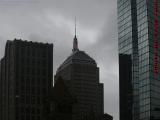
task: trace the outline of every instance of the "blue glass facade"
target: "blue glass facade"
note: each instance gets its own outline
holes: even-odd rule
[[[130,80],[132,83],[132,95],[133,101],[130,106],[132,107],[132,120],[160,120],[160,45],[160,24],[159,26],[160,20],[160,13],[159,15],[160,7],[160,0],[118,0],[118,29],[119,41],[119,54],[126,54],[131,56],[132,62],[132,79]],[[120,111],[125,111],[122,104],[120,106]],[[121,78],[119,82],[124,82]],[[121,120],[129,120],[124,118]],[[121,93],[121,88],[120,91]]]

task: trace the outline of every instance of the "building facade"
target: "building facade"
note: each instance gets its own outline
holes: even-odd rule
[[[110,115],[106,113],[103,115],[103,120],[113,120],[113,117]]]
[[[132,65],[132,77],[128,83],[132,82],[132,102],[129,106],[132,110],[132,120],[160,120],[160,89],[159,91],[160,85],[160,49],[159,45],[160,41],[159,42],[160,36],[160,25],[159,27],[160,19],[160,13],[159,15],[160,7],[160,0],[117,0],[118,6],[117,5],[118,10],[118,24],[119,50],[119,54],[127,55],[131,55]],[[124,110],[124,106],[120,106],[120,111]],[[120,79],[120,83],[123,83],[123,79]],[[120,96],[120,104],[121,102],[121,98],[124,96]],[[121,116],[121,111],[119,115]],[[124,118],[120,120],[125,120]],[[120,92],[121,94],[121,89]]]
[[[7,41],[5,50],[5,54],[3,58],[1,60],[1,70],[0,78],[1,92],[0,96],[1,100],[0,106],[1,112],[0,114],[1,120],[42,120],[42,111],[44,98],[48,95],[53,85],[53,51],[53,45],[51,44],[45,44],[41,43],[24,41],[15,39],[14,41]]]
[[[119,88],[120,94],[120,109],[121,107],[120,112],[120,120],[132,120],[132,97],[133,93],[132,88],[132,81],[131,83],[132,75],[132,62],[131,57],[130,55],[126,55],[120,54],[119,57],[119,79],[121,80],[119,84],[120,84]]]
[[[77,101],[75,97],[71,95],[68,89],[65,84],[63,79],[60,76],[57,80],[57,82],[55,83],[53,88],[52,91],[51,91],[49,96],[45,99],[44,112],[43,111],[44,115],[44,119],[42,120],[72,120],[72,116],[73,114],[72,110],[73,106]]]
[[[103,84],[101,83],[99,83],[99,69],[94,59],[93,59],[83,51],[80,51],[78,48],[78,42],[76,36],[75,36],[74,40],[72,53],[63,63],[58,69],[56,74],[54,83],[56,83],[58,77],[60,76],[66,81],[64,81],[70,92],[75,96],[76,96],[77,102],[74,106],[73,109],[73,119],[76,120],[84,120],[85,118],[89,118],[86,116],[90,116],[90,113],[94,114],[97,120],[98,119],[102,119],[102,118],[104,111],[103,105],[104,107],[103,100]]]

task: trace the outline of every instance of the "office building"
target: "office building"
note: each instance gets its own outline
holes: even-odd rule
[[[99,83],[99,69],[94,59],[92,58],[86,53],[85,52],[78,49],[78,41],[76,37],[77,36],[75,36],[73,44],[73,47],[71,55],[63,62],[57,70],[55,77],[54,83],[56,84],[58,77],[60,76],[63,78],[66,85],[71,93],[72,94],[75,96],[76,96],[77,102],[78,103],[73,106],[73,119],[76,120],[82,120],[87,118],[93,114],[94,114],[96,119],[102,119],[103,113],[104,113],[103,106],[104,106],[103,101],[103,84],[101,83]]]
[[[5,49],[5,54],[0,63],[1,67],[0,82],[1,89],[0,90],[1,94],[0,95],[1,100],[0,101],[1,116],[1,120],[42,120],[43,102],[44,100],[51,90],[53,83],[52,78],[53,80],[53,44],[48,44],[33,42],[24,41],[15,39],[14,41],[7,41]]]
[[[45,100],[44,110],[43,114],[44,118],[43,120],[72,120],[72,116],[73,114],[72,109],[74,104],[77,102],[76,97],[71,94],[65,84],[63,79],[60,77],[59,77],[52,90],[50,93],[50,94]]]
[[[118,34],[119,54],[126,55],[130,55],[132,66],[131,64],[132,69],[130,81],[128,77],[125,77],[129,80],[125,80],[120,77],[120,88],[123,82],[123,86],[132,83],[132,99],[129,106],[128,104],[129,109],[132,111],[130,115],[130,119],[122,118],[120,120],[131,120],[129,119],[138,120],[159,120],[160,118],[160,63],[160,48],[159,44],[160,32],[160,28],[159,24],[160,20],[160,13],[159,15],[160,7],[160,0],[117,0],[118,6],[117,4],[118,12]],[[127,112],[126,106],[120,105],[120,111],[120,116],[123,116],[123,112]],[[120,104],[122,103],[121,99],[125,99],[123,95],[120,98]],[[125,63],[130,63],[130,60],[126,57],[129,61]],[[120,67],[120,71],[122,69],[125,71],[127,71]],[[120,96],[123,91],[120,90]],[[127,70],[129,68],[124,65]],[[124,81],[128,81],[128,83],[124,83]],[[123,94],[129,93],[128,91]],[[130,99],[127,96],[126,99]],[[119,66],[122,67],[124,66]]]

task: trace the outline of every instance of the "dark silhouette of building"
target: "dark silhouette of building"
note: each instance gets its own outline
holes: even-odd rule
[[[1,70],[2,65],[0,61],[0,119],[2,119],[2,83],[1,78],[2,80],[1,76],[2,78],[2,68]]]
[[[72,110],[73,106],[77,101],[75,96],[71,95],[71,94],[65,84],[64,81],[61,77],[59,77],[52,90],[50,96],[49,96],[45,99],[44,108],[44,120],[72,120],[72,116],[73,114]]]
[[[132,82],[132,102],[128,101],[127,103],[128,107],[132,107],[131,112],[133,116],[128,119],[120,119],[123,120],[160,120],[160,64],[160,48],[159,44],[160,32],[160,27],[159,23],[160,21],[160,16],[159,12],[160,8],[160,0],[117,0],[118,16],[118,24],[119,50],[119,54],[126,54],[131,56],[132,63],[131,67],[132,71],[131,84]],[[123,86],[128,85],[128,83],[124,83]],[[129,93],[130,89],[129,91],[124,93]],[[125,99],[128,100],[127,96]],[[122,69],[124,68],[120,68],[120,70]],[[119,66],[122,67],[124,66]],[[124,112],[119,112],[122,113]],[[119,115],[122,116],[124,115]]]
[[[84,120],[88,118],[92,114],[90,113],[94,114],[96,119],[102,119],[103,113],[104,113],[103,102],[103,84],[101,83],[99,83],[99,69],[94,59],[92,58],[83,51],[80,51],[78,48],[78,42],[75,34],[73,45],[73,47],[72,54],[68,57],[58,69],[55,76],[54,84],[56,84],[57,80],[59,77],[60,76],[63,78],[66,85],[71,93],[72,94],[77,97],[77,105],[76,103],[73,107],[73,114],[72,119],[77,120]]]
[[[119,81],[120,79],[119,86],[120,106],[120,120],[132,120],[132,103],[133,105],[132,98],[133,94],[132,87],[132,64],[131,57],[130,55],[126,55],[120,54],[119,57]]]
[[[103,120],[113,120],[113,117],[110,115],[106,113],[103,115]]]
[[[42,120],[43,102],[47,95],[48,96],[51,90],[53,82],[53,44],[45,44],[41,43],[24,41],[15,39],[14,41],[7,41],[5,50],[5,54],[0,63],[1,64],[0,71],[1,71],[0,76],[0,83],[1,87],[0,92],[1,92],[0,97],[0,110],[1,108],[0,114],[1,120]]]

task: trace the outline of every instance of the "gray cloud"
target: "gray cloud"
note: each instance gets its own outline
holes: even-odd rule
[[[80,49],[85,51],[92,57],[96,60],[100,69],[100,81],[104,83],[104,91],[105,95],[104,99],[105,105],[105,112],[107,112],[114,116],[115,120],[118,120],[118,110],[119,112],[118,103],[118,59],[117,46],[118,42],[117,37],[117,32],[116,9],[116,0],[44,0],[4,0],[6,1],[0,0],[0,38],[0,56],[2,57],[4,53],[4,46],[7,39],[21,38],[34,41],[54,43],[54,73],[59,65],[65,60],[67,56],[71,54],[72,46],[72,42],[74,34],[74,17],[77,16],[78,22],[78,29],[77,31]]]
[[[105,92],[104,90],[105,95],[104,99],[105,103],[105,111],[113,115],[114,115],[115,119],[118,119],[118,114],[119,110],[118,107],[119,103],[118,99],[119,101],[118,95],[119,97],[118,90],[119,86],[118,81],[118,53],[117,55],[118,47],[118,43],[117,38],[118,40],[117,31],[117,26],[116,22],[117,20],[116,11],[115,7],[113,7],[110,12],[109,15],[110,16],[103,27],[96,43],[88,48],[86,48],[86,51],[90,51],[88,52],[95,58],[98,63],[100,67],[100,74],[101,82],[104,82]]]

